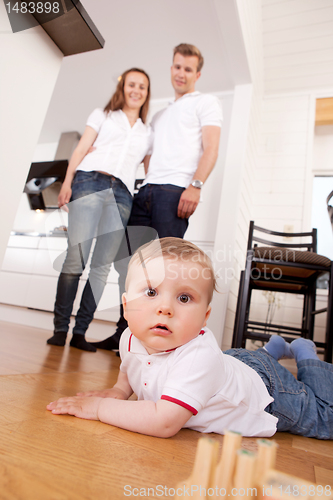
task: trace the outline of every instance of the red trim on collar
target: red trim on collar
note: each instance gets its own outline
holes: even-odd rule
[[[133,335],[132,332],[129,338],[128,349],[129,353],[131,350],[131,340]]]
[[[203,330],[201,330],[199,334],[200,335],[206,334],[205,333],[205,331]]]
[[[161,400],[166,400],[173,403],[177,404],[182,407],[190,411],[195,415],[199,412],[194,408],[182,401],[172,397],[166,395],[162,395],[161,398]]]

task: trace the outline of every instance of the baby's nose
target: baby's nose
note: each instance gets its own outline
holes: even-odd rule
[[[160,314],[167,315],[171,317],[173,315],[173,311],[170,303],[167,302],[169,301],[163,301],[163,303],[159,305],[158,310],[158,314]]]

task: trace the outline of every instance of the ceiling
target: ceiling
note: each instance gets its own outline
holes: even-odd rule
[[[232,90],[236,84],[249,83],[249,74],[243,40],[236,7],[236,0],[81,0],[82,4],[105,40],[105,44],[103,49],[64,58],[38,143],[57,142],[62,132],[76,130],[82,134],[87,117],[95,107],[104,107],[115,89],[117,78],[123,71],[134,66],[143,68],[151,76],[152,100],[170,97],[174,94],[170,81],[170,71],[173,47],[183,42],[191,43],[199,47],[203,54],[205,61],[201,77],[197,84],[197,89],[202,92],[219,92]]]

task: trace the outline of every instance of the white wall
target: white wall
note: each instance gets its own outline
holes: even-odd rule
[[[265,75],[265,92],[274,93],[297,91],[304,89],[318,89],[333,86],[333,2],[329,0],[262,0],[263,24],[264,22],[263,39]]]
[[[233,255],[233,278],[229,284],[228,302],[225,313],[222,349],[230,348],[232,337],[237,298],[240,269],[244,269],[246,247],[249,222],[252,218],[254,190],[254,174],[257,164],[259,133],[260,135],[261,103],[263,88],[263,67],[261,0],[253,0],[249,2],[245,0],[236,0],[237,7],[249,65],[252,83],[252,89],[248,122],[248,129],[245,146],[244,164],[238,181],[239,195],[239,200],[236,206],[236,213],[234,233],[234,241],[232,249]],[[231,214],[234,209],[231,204],[230,209]],[[249,110],[245,109],[245,117]]]
[[[214,295],[211,315],[208,321],[208,325],[214,333],[220,346],[225,345],[225,329],[229,294],[231,285],[238,279],[239,272],[234,270],[234,264],[237,242],[236,238],[238,213],[241,205],[241,184],[239,180],[243,175],[252,93],[252,84],[236,86],[234,95],[231,119],[222,184],[219,188],[220,197],[213,252],[213,260],[217,276],[218,293]]]
[[[313,155],[313,159],[312,163],[313,167],[313,171],[319,175],[327,174],[332,175],[333,171],[333,125],[323,125],[321,126],[316,126],[314,134]]]
[[[306,185],[309,151],[313,137],[313,126],[312,101],[309,95],[297,95],[285,96],[281,95],[274,97],[267,96],[262,100],[261,115],[261,123],[257,162],[257,167],[255,173],[254,192],[253,217],[258,225],[283,232],[285,224],[292,225],[295,232],[311,229],[305,226],[304,218]]]
[[[0,51],[1,65],[0,104],[1,113],[0,124],[0,166],[1,170],[0,209],[2,224],[0,239],[0,263],[2,262],[5,251],[25,182],[56,81],[60,68],[63,55],[40,26],[35,28],[13,34],[5,10],[5,5],[0,3]]]

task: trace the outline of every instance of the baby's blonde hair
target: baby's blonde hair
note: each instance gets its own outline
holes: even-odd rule
[[[183,259],[186,262],[191,261],[200,265],[204,269],[208,269],[210,275],[211,285],[209,295],[209,303],[211,302],[214,290],[216,291],[217,289],[216,277],[211,260],[201,249],[194,244],[181,238],[169,237],[154,240],[140,247],[133,255],[128,266],[128,271],[134,263],[146,262],[158,257],[162,257],[165,259],[176,260],[178,261]],[[128,287],[128,282],[126,278],[126,291]]]

